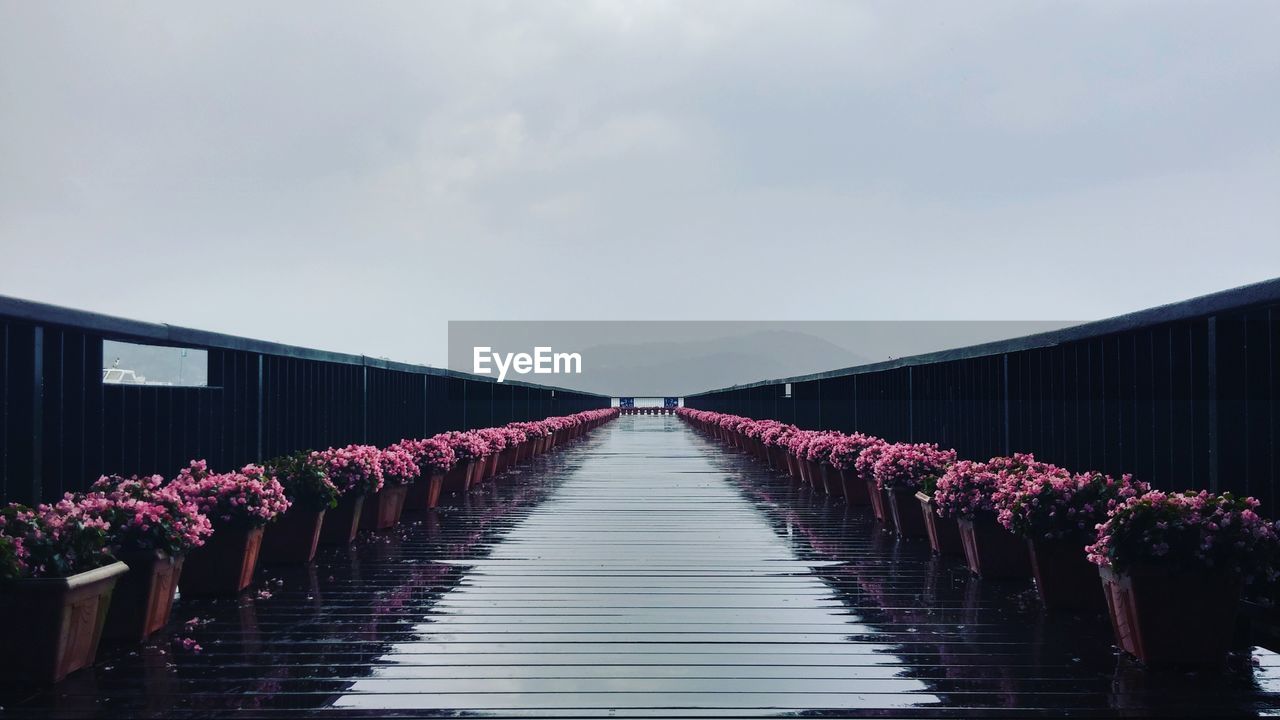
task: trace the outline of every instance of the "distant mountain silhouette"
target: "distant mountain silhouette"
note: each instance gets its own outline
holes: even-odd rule
[[[605,394],[623,393],[629,396],[681,396],[729,385],[816,372],[866,363],[866,358],[821,338],[804,333],[778,330],[686,342],[654,342],[589,346],[582,350],[583,372],[581,376],[557,376],[555,383],[564,387]]]

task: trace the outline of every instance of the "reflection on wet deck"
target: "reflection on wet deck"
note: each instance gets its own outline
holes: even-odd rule
[[[192,617],[210,620],[187,632],[206,649],[197,656],[172,649],[171,635],[139,652],[108,654],[103,665],[21,703],[15,688],[6,689],[5,715],[98,717],[175,716],[295,717],[301,715],[766,715],[775,714],[907,716],[1181,714],[1250,714],[1280,709],[1280,664],[1275,655],[1256,651],[1258,665],[1220,674],[1157,674],[1134,669],[1113,655],[1105,622],[1092,617],[1045,617],[1028,588],[972,581],[961,568],[931,560],[923,543],[898,543],[876,530],[867,513],[816,498],[664,416],[629,416],[610,423],[585,440],[537,462],[462,507],[412,519],[392,533],[364,536],[355,549],[324,553],[313,568],[260,573],[270,598],[181,604],[175,625]]]

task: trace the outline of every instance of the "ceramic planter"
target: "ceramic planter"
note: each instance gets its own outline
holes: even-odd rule
[[[843,494],[848,505],[855,506],[868,506],[871,502],[868,491],[868,485],[851,469],[839,470],[840,481],[843,487]]]
[[[958,524],[955,518],[944,518],[938,516],[931,496],[923,492],[918,492],[914,495],[921,505],[922,516],[933,553],[940,555],[964,555],[964,549],[960,538]]]
[[[339,498],[337,506],[326,511],[325,520],[322,524],[319,545],[347,545],[354,541],[357,533],[361,516],[366,498],[365,493],[355,494],[348,493]]]
[[[141,642],[167,624],[184,563],[184,556],[171,556],[159,550],[135,550],[116,552],[117,558],[128,567],[128,572],[118,580],[111,598],[110,606],[103,632],[103,638],[114,641]]]
[[[1099,582],[1098,567],[1089,561],[1083,549],[1085,542],[1026,540],[1038,593],[1045,608],[1050,610],[1081,611],[1100,613],[1106,609],[1105,594]]]
[[[14,581],[0,597],[0,636],[4,639],[5,651],[0,653],[0,666],[12,674],[27,677],[39,683],[57,682],[72,672],[93,665],[108,613],[113,590],[118,580],[129,569],[122,561],[64,578],[34,578]]]
[[[384,530],[394,526],[399,521],[408,489],[408,485],[401,484],[387,483],[376,493],[368,498],[364,504],[358,529],[367,530]]]
[[[249,586],[256,568],[264,531],[264,527],[244,528],[227,527],[217,528],[202,547],[192,550],[186,559],[180,586],[183,595],[235,595]]]
[[[927,537],[927,530],[924,517],[918,510],[919,504],[915,497],[915,490],[885,488],[885,495],[888,502],[889,515],[892,517],[893,525],[898,535],[903,538],[922,538]]]
[[[444,483],[445,473],[434,472],[428,477],[419,477],[417,481],[410,485],[405,501],[405,511],[418,511],[430,509],[437,507]]]
[[[968,566],[973,574],[989,580],[1022,579],[1031,577],[1031,566],[1028,552],[1024,542],[1007,531],[992,518],[983,518],[978,520],[958,519],[959,531]]]
[[[1179,572],[1157,567],[1138,568],[1119,574],[1106,566],[1099,569],[1117,646],[1146,664],[1156,666],[1217,666],[1224,661],[1232,639],[1242,586],[1238,578],[1197,572]]]
[[[839,471],[829,465],[823,464],[821,467],[822,484],[827,495],[834,497],[844,497],[844,488]]]
[[[303,564],[313,561],[318,546],[326,513],[324,509],[315,511],[294,507],[280,516],[265,529],[259,561],[268,564]]]

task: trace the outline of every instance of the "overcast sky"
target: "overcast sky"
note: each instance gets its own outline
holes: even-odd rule
[[[0,293],[114,314],[402,360],[444,364],[447,319],[1091,319],[1280,275],[1280,2],[710,2],[316,3],[0,2]]]

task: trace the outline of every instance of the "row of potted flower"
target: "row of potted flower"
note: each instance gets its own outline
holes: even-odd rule
[[[605,409],[491,428],[405,440],[385,448],[357,445],[294,454],[228,472],[214,472],[204,460],[193,461],[173,478],[104,476],[83,493],[69,494],[57,502],[32,508],[14,503],[0,509],[0,635],[26,652],[0,654],[7,662],[21,658],[20,671],[38,680],[55,681],[93,662],[101,638],[138,642],[167,624],[179,582],[184,595],[235,595],[249,586],[260,558],[265,562],[310,562],[320,543],[348,544],[360,528],[379,530],[395,525],[405,507],[434,508],[444,490],[463,492],[616,416],[617,411]]]
[[[893,443],[865,434],[805,430],[783,423],[683,408],[678,412],[686,421],[803,482],[855,505],[870,505],[877,519],[904,538],[927,537],[936,554],[963,555],[971,572],[986,579],[1032,578],[1043,603],[1049,610],[1108,611],[1118,646],[1145,662],[1157,664],[1201,664],[1218,662],[1226,655],[1242,590],[1276,582],[1280,547],[1280,526],[1259,516],[1257,500],[1201,491],[1161,492],[1127,475],[1117,479],[1099,472],[1072,472],[1022,453],[981,462],[957,459],[955,451],[924,443]]]

